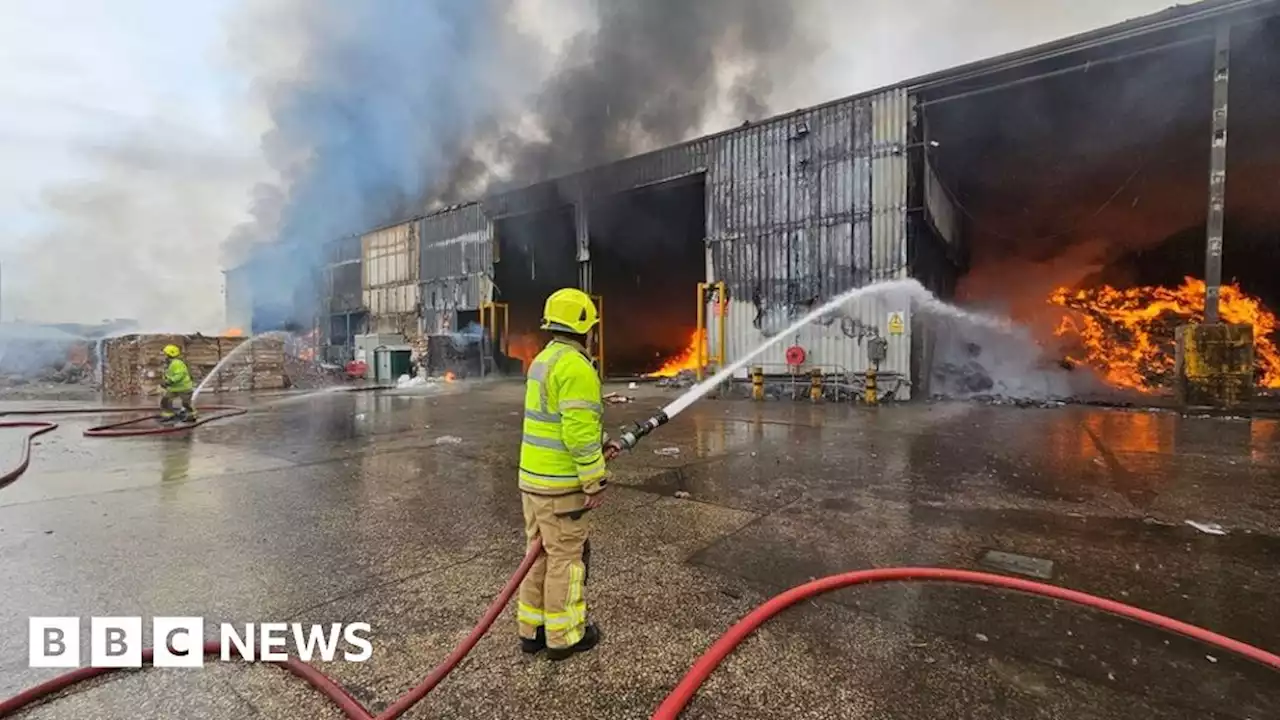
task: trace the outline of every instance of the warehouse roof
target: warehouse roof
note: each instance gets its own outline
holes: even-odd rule
[[[924,95],[931,103],[939,96],[974,92],[1036,69],[1041,70],[1066,56],[1086,56],[1090,61],[1116,53],[1116,46],[1129,42],[1146,43],[1148,47],[1169,41],[1169,33],[1197,34],[1200,38],[1220,18],[1242,21],[1280,14],[1280,0],[1203,0],[1173,6],[1163,11],[1014,52],[940,71],[831,101],[809,108],[803,108],[750,123],[754,125],[784,119],[829,106],[897,89]],[[706,147],[708,141],[740,130],[736,127],[674,145],[529,184],[495,189],[479,201],[490,217],[517,214],[560,204],[584,191],[596,195],[628,189],[628,182],[633,186],[673,178],[692,172],[699,161],[697,149]],[[475,202],[434,209],[380,227],[386,227],[454,210]],[[625,177],[608,177],[616,172]]]

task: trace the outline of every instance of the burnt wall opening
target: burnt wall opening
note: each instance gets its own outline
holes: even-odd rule
[[[502,326],[498,328],[497,347],[505,346],[514,362],[502,368],[515,374],[524,369],[549,338],[539,327],[545,298],[559,288],[579,286],[574,213],[571,204],[542,211],[497,219],[494,224],[498,253],[494,266],[495,302],[506,303],[509,316],[509,337],[501,338]]]
[[[962,217],[967,267],[955,290],[959,302],[1011,315],[1046,352],[1015,370],[1046,394],[1088,394],[1111,391],[1160,392],[1172,381],[1173,327],[1202,318],[1213,80],[1213,27],[1201,25],[1171,29],[1128,44],[1070,54],[1024,70],[1022,79],[1002,78],[1003,88],[964,96],[971,88],[942,90],[922,98],[927,154]],[[1223,319],[1241,321],[1251,314],[1272,343],[1267,317],[1250,310],[1248,295],[1272,311],[1280,309],[1280,274],[1274,270],[1280,245],[1280,142],[1275,137],[1280,111],[1280,22],[1275,18],[1235,25],[1232,31],[1223,283],[1239,290],[1224,290]],[[944,374],[965,375],[960,366],[983,366],[990,354],[982,342],[954,342],[962,357],[939,358]],[[937,366],[933,376],[954,393],[1001,391],[989,378],[939,378]],[[1259,365],[1258,379],[1264,384],[1280,384],[1280,361],[1274,366]]]
[[[611,376],[638,376],[658,372],[673,372],[695,363],[697,354],[691,350],[697,326],[697,284],[705,279],[705,176],[701,175],[633,190],[593,203],[588,210],[593,292],[604,297],[606,372]]]

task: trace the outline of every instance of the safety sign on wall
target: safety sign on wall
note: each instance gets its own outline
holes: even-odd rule
[[[905,322],[904,313],[900,311],[890,312],[888,318],[888,332],[892,335],[902,335],[905,331]]]

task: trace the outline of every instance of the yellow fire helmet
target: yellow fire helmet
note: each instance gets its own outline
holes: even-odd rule
[[[590,297],[582,291],[574,288],[563,288],[551,294],[546,301],[541,329],[582,335],[586,335],[599,321],[597,309]]]
[[[163,349],[163,353],[168,357],[172,358],[176,358],[180,356],[181,352],[179,348],[175,345],[169,344],[171,345],[166,345]]]

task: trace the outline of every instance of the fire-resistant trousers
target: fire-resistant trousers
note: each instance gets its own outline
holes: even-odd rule
[[[568,648],[581,640],[587,623],[587,608],[584,595],[589,554],[587,513],[582,511],[586,496],[580,493],[566,496],[548,497],[523,492],[523,509],[527,545],[540,538],[545,551],[536,562],[520,586],[517,607],[520,637],[534,639],[540,627],[545,627],[547,647]]]
[[[174,413],[174,401],[179,400],[187,413],[193,413],[194,409],[192,404],[193,396],[193,391],[177,392],[166,391],[160,401],[163,417],[171,417]]]

